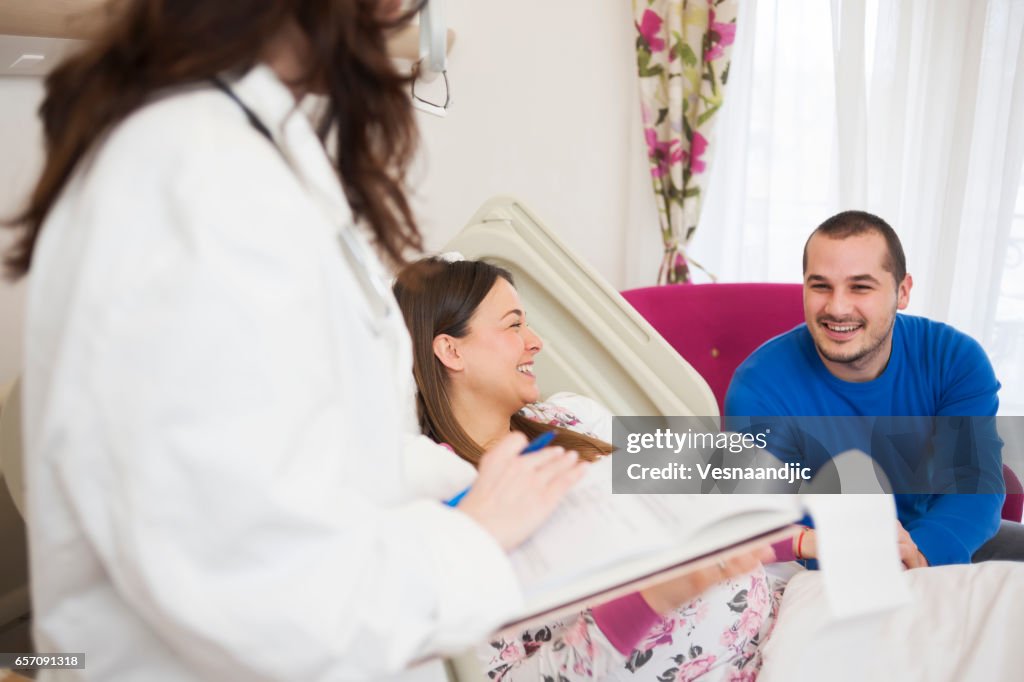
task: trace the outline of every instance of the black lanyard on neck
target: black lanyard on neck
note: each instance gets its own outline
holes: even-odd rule
[[[213,84],[235,102],[244,113],[250,125],[276,147],[278,147],[270,131],[266,126],[256,115],[237,95],[230,87],[217,77],[210,79]]]

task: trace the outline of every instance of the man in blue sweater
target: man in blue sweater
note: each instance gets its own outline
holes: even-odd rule
[[[912,282],[897,233],[878,216],[851,210],[828,219],[812,233],[803,250],[805,324],[762,344],[736,371],[725,399],[727,422],[735,431],[749,426],[746,417],[836,417],[837,428],[813,440],[815,448],[805,446],[810,439],[780,436],[768,442],[774,455],[818,469],[829,458],[851,448],[864,449],[878,460],[878,439],[837,434],[856,417],[890,416],[933,417],[957,416],[992,417],[997,413],[999,383],[980,344],[948,325],[896,312],[907,308]],[[982,465],[975,490],[996,491],[992,494],[934,494],[924,491],[896,495],[901,559],[908,568],[992,559],[1024,559],[1024,533],[1020,524],[999,523],[1003,499],[999,440],[992,420],[984,420],[990,429],[978,428]],[[929,451],[928,435],[901,443],[903,463]],[[811,530],[802,554],[813,559],[816,545]]]

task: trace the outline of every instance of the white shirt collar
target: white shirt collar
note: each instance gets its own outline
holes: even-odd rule
[[[290,89],[282,82],[274,71],[267,64],[260,63],[236,80],[224,79],[231,89],[236,95],[257,117],[271,132],[276,141],[280,143],[285,124],[292,115],[299,113],[298,104]]]

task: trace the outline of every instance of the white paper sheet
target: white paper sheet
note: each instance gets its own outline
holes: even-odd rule
[[[834,616],[841,619],[890,610],[908,602],[910,594],[899,556],[897,540],[897,522],[894,498],[886,494],[811,494],[803,496],[804,503],[815,523],[818,556],[828,603]],[[858,451],[844,453],[835,459],[841,477],[850,472],[863,474],[865,466],[870,470],[873,466],[869,457]]]

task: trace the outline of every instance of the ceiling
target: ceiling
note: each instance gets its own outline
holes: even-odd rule
[[[105,9],[108,0],[0,0],[0,77],[28,76],[33,77],[43,76],[69,52],[78,45],[107,13]]]
[[[69,52],[82,43],[78,40],[61,38],[0,35],[0,77],[11,77],[20,76],[39,77],[44,75]]]

